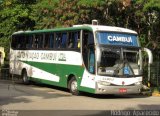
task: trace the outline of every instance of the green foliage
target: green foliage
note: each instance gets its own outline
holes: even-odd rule
[[[145,44],[146,46],[144,47],[148,47],[151,48],[155,50],[155,49],[159,49],[160,47],[159,42],[160,42],[158,38],[160,37],[160,27],[159,29],[160,23],[160,19],[159,21],[160,15],[160,1],[158,0],[137,0],[135,10],[137,12],[135,12],[139,22],[138,24],[139,30],[139,34],[145,35],[146,38],[145,39],[146,43]]]
[[[151,10],[149,11],[155,10],[160,11],[160,0],[148,0],[145,4],[144,8],[142,9],[145,11]]]
[[[37,29],[48,28],[58,27],[63,26],[70,26],[74,24],[80,23],[84,23],[85,21],[89,19],[89,17],[88,15],[93,13],[93,11],[92,11],[95,6],[95,4],[92,5],[88,3],[92,3],[94,2],[86,1],[88,2],[81,0],[83,1],[73,0],[75,1],[69,0],[60,0],[56,1],[54,0],[50,0],[46,1],[42,0],[42,1],[35,5],[35,9],[33,14],[37,14],[36,15],[35,17],[39,17],[36,20],[37,23],[36,26]],[[47,3],[47,7],[46,5]],[[37,13],[38,12],[40,13]]]
[[[13,32],[20,30],[24,30],[33,29],[34,25],[34,20],[31,19],[30,15],[31,9],[28,3],[24,4],[25,3],[20,3],[19,0],[4,0],[3,3],[0,4],[1,9],[0,12],[0,42],[0,46],[1,46],[5,48],[5,52],[8,53],[9,51],[9,39]]]

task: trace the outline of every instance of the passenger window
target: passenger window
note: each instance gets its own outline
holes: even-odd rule
[[[75,45],[74,43],[74,48],[80,48],[80,44],[79,46],[80,42],[80,32],[75,32],[74,35]]]
[[[50,38],[49,42],[50,44],[50,48],[54,48],[54,34],[52,34],[48,37]]]
[[[43,48],[43,34],[39,35],[35,35],[34,42],[34,47],[37,48]]]
[[[26,49],[31,49],[33,46],[33,35],[26,35]]]
[[[56,33],[56,44],[55,42],[56,46],[54,47],[59,48],[60,48],[61,40],[61,33]]]
[[[22,49],[26,46],[24,46],[25,42],[24,39],[25,41],[25,36],[19,35],[17,37],[16,35],[14,39],[16,40],[14,40],[15,44],[15,48],[18,49]]]
[[[68,48],[74,48],[74,40],[73,35],[74,37],[73,32],[71,32],[69,33],[68,44]]]
[[[56,33],[56,48],[66,48],[67,37],[67,33],[63,32],[65,33]]]
[[[44,43],[44,48],[47,48],[45,49],[49,48],[50,36],[50,34],[45,34]]]
[[[80,44],[79,46],[80,42],[80,32],[69,32],[68,44],[68,48],[80,48]]]
[[[18,42],[16,38],[16,36],[12,36],[12,41],[11,45],[12,49],[16,49],[17,47]]]
[[[49,48],[53,48],[54,42],[54,35],[52,34],[45,34],[44,43],[44,48],[47,48],[45,49]]]
[[[61,42],[61,46],[59,47],[63,48],[66,48],[67,37],[67,33],[62,33]]]

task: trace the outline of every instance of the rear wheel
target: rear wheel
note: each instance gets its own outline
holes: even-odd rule
[[[22,73],[21,77],[22,75],[22,82],[25,84],[29,84],[29,81],[26,70],[23,70]]]
[[[75,77],[71,78],[71,80],[69,82],[69,86],[70,92],[74,95],[79,95],[78,86],[77,79],[76,81]]]

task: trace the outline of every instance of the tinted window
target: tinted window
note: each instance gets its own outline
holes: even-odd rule
[[[34,42],[34,48],[43,48],[43,34],[39,34],[41,35],[35,35]]]
[[[44,48],[48,49],[49,48],[53,48],[54,46],[54,35],[52,34],[45,34],[44,41]]]
[[[26,49],[31,49],[33,46],[33,35],[26,35],[25,39],[26,37]]]
[[[15,35],[14,37],[13,35],[11,47],[14,49],[24,49],[25,47],[25,36],[23,35]]]
[[[81,47],[77,44],[80,44],[80,32],[69,32],[68,43],[68,48],[78,48]]]

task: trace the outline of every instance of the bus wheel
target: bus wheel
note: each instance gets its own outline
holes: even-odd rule
[[[29,84],[29,81],[26,70],[24,70],[23,69],[22,73],[21,77],[22,75],[22,80],[24,84]]]
[[[78,86],[77,82],[75,78],[71,78],[71,80],[69,82],[69,86],[70,92],[74,95],[79,95]]]

